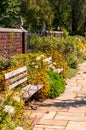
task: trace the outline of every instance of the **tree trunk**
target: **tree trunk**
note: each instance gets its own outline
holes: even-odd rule
[[[77,7],[77,0],[72,0],[72,34],[75,34],[77,31],[78,25],[77,24],[78,20],[77,22],[78,19],[77,14],[78,16],[77,12],[78,14],[77,10],[76,5]]]

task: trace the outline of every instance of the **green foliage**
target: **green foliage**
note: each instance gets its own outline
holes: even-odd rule
[[[46,70],[51,70],[55,72],[57,72],[58,67],[63,69],[63,72],[61,72],[61,76],[62,74],[63,76],[69,72],[69,68],[73,68],[76,69],[77,67],[77,65],[81,59],[85,59],[86,55],[86,39],[82,37],[78,36],[68,36],[65,38],[58,38],[51,36],[44,37],[40,37],[36,35],[34,35],[31,40],[31,44],[32,50],[33,52],[25,54],[18,54],[14,56],[13,56],[8,60],[7,60],[2,57],[0,59],[0,79],[1,89],[0,89],[2,92],[6,88],[3,75],[6,73],[14,70],[25,65],[26,67],[27,65],[28,75],[28,82],[19,87],[23,87],[26,84],[34,84],[34,85],[38,84],[42,84],[44,85],[42,89],[36,93],[35,97],[42,98],[47,98],[49,95],[50,85],[48,80],[48,76],[46,72]]]
[[[62,93],[64,92],[65,88],[65,82],[62,76],[55,72],[51,71],[47,71],[47,72],[49,76],[50,92],[49,98],[50,96],[50,98],[54,98],[58,96]]]
[[[7,61],[8,65],[7,70],[3,70],[5,71],[1,74],[1,76],[8,72],[9,72],[25,65],[27,66],[28,74],[28,79],[27,83],[24,84],[32,84],[36,85],[37,84],[42,84],[44,85],[42,89],[36,93],[35,97],[41,98],[43,99],[48,97],[49,95],[50,86],[49,83],[46,71],[47,69],[55,71],[57,71],[57,68],[63,68],[63,67],[65,68],[64,62],[62,62],[63,60],[62,61],[62,56],[57,52],[54,53],[54,52],[51,53],[52,55],[52,57],[50,56],[50,51],[49,54],[44,53],[40,52],[36,53],[32,53],[24,54],[19,54],[15,56],[13,56]],[[3,87],[4,89],[5,85],[5,83],[2,79],[2,81],[1,83]],[[23,85],[21,86],[19,87],[21,87],[25,86]],[[58,60],[57,58],[58,56]],[[2,83],[2,82],[3,82],[3,85]],[[64,70],[65,72],[65,69]]]
[[[86,5],[85,7],[86,3],[86,0],[82,0],[76,1],[78,0],[72,0],[71,3],[72,17],[72,34],[75,34],[73,35],[78,34],[84,34],[84,32],[86,28],[85,29],[86,19],[86,14],[85,16],[86,10]]]
[[[37,30],[42,29],[42,25],[43,21],[45,21],[47,30],[53,30],[51,29],[57,30],[57,27],[60,26],[61,28],[65,28],[68,32],[75,35],[76,34],[80,34],[84,35],[84,33],[86,30],[85,23],[86,25],[86,0],[78,0],[80,1],[74,0],[57,0],[59,1],[51,0],[15,0],[2,0],[0,3],[0,26],[3,27],[18,27],[18,19],[20,15],[23,17],[24,24],[24,28],[31,30]],[[66,31],[65,34],[67,34]]]
[[[17,127],[21,127],[26,130],[31,130],[30,121],[30,115],[25,114],[24,111],[24,103],[21,92],[20,91],[16,91],[10,90],[9,91],[5,91],[5,92],[1,98],[0,99],[0,130],[13,130]]]
[[[0,56],[0,71],[4,69],[5,68],[6,60],[4,57]]]
[[[78,67],[77,66],[77,63],[82,59],[86,59],[86,39],[84,37],[76,36],[68,36],[64,38],[58,38],[51,36],[44,37],[40,37],[36,35],[37,36],[33,36],[31,39],[31,41],[30,45],[34,53],[35,50],[36,52],[40,50],[41,51],[47,53],[47,55],[51,55],[54,57],[56,56],[53,56],[54,55],[53,52],[55,52],[56,49],[57,53],[58,51],[60,55],[64,55],[63,56],[62,62],[65,61],[68,63],[69,67],[74,68]],[[57,60],[59,59],[58,57]],[[55,57],[54,59],[56,59]],[[59,61],[58,62],[59,64]]]
[[[51,4],[52,3],[54,10],[55,17],[54,20],[54,26],[56,30],[58,26],[62,26],[60,27],[64,28],[62,27],[66,28],[67,31],[70,32],[75,35],[76,34],[83,34],[84,36],[84,32],[86,29],[85,25],[86,23],[86,14],[85,16],[86,12],[86,5],[85,7],[86,3],[86,0],[78,0],[80,1],[74,0],[57,0],[59,1],[50,0]]]
[[[41,37],[37,35],[35,35],[31,37],[31,40],[30,45],[32,50],[37,52],[38,50],[44,52],[46,52],[47,49],[52,49],[53,45],[53,43],[51,39],[51,37],[45,37],[47,36]]]
[[[55,30],[56,30],[58,26],[63,27],[64,27],[69,31],[71,28],[71,15],[70,17],[71,13],[71,5],[70,0],[57,0],[59,1],[50,0],[50,1],[52,4],[53,5],[55,18],[54,19],[54,24]]]
[[[76,56],[77,55],[71,54],[68,58],[67,56],[67,61],[69,66],[72,68],[76,69],[78,64],[78,60]]]
[[[18,21],[20,14],[20,4],[21,4],[20,0],[12,0],[14,1],[10,0],[2,0],[2,2],[0,2],[0,26],[3,27],[18,27]]]
[[[30,81],[33,85],[33,83],[36,84],[43,84],[43,88],[38,91],[34,96],[35,99],[44,99],[48,98],[49,94],[50,86],[48,81],[48,77],[46,72],[44,68],[40,69],[36,69],[36,73],[35,70],[32,74],[31,72],[29,77],[28,75],[29,79],[28,83]],[[34,78],[33,76],[34,74]]]
[[[42,28],[42,23],[44,20],[46,24],[48,29],[52,27],[53,17],[54,14],[52,13],[54,13],[52,9],[51,4],[49,1],[49,0],[28,0],[24,1],[26,0],[22,0],[21,11],[23,18],[24,16],[25,23],[25,27],[29,29],[34,30],[34,29],[37,30]]]
[[[69,34],[68,31],[64,28],[62,28],[62,31],[65,39]]]
[[[69,78],[70,79],[74,77],[78,71],[78,69],[69,68],[69,69],[68,73],[64,74],[64,78]]]

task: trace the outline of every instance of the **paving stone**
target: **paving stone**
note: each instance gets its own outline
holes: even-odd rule
[[[79,84],[79,86],[86,87],[86,80],[83,79],[82,81],[81,79],[77,81],[77,84]]]
[[[83,106],[86,105],[86,96],[82,95],[78,95],[76,98],[76,100],[79,105],[79,106]]]
[[[55,125],[57,126],[45,125],[36,125],[35,128],[40,128],[42,129],[40,130],[44,129],[42,130],[46,129],[50,129],[51,130],[51,129],[62,130],[66,127],[62,126],[59,126]],[[37,129],[37,130],[38,130],[39,129]]]
[[[84,117],[85,116],[85,112],[58,112],[57,115],[66,116],[80,116]]]
[[[30,117],[36,118],[34,117],[41,118],[43,114],[38,112],[34,112],[30,114]]]
[[[76,76],[74,77],[76,80],[76,82],[81,79],[83,80],[84,79],[82,71],[81,74],[76,74]]]
[[[85,114],[86,110],[86,106],[83,106],[79,107],[70,107],[68,111],[69,112],[79,113],[83,113],[84,112]]]
[[[38,104],[38,109],[35,111],[33,112],[32,110],[32,118],[34,118],[34,116],[37,116],[36,120],[38,121],[36,122],[35,123],[35,128],[34,126],[33,130],[86,130],[86,62],[82,63],[84,64],[79,64],[78,67],[79,70],[75,77],[74,77],[71,79],[66,79],[66,83],[67,83],[65,92],[58,97],[54,99],[49,99],[45,100],[41,103]]]
[[[84,69],[84,66],[79,68],[79,72],[83,72],[81,73],[86,72],[86,66]]]
[[[64,94],[63,94],[56,99],[60,100],[64,100],[62,101],[69,100],[74,100],[76,96],[76,93],[72,92],[64,92]]]
[[[45,113],[42,118],[43,119],[53,119],[56,114],[56,112],[47,112],[49,113]]]
[[[60,108],[64,106],[64,101],[62,102],[61,100],[55,99],[57,100],[54,100],[50,107],[49,106],[50,110],[56,108],[57,110],[60,106]]]
[[[85,92],[86,95],[86,80],[85,82],[85,86],[81,88],[83,89],[80,91]]]
[[[80,91],[82,88],[82,86],[78,87],[74,86],[76,87],[72,86],[74,87],[67,87],[67,91]]]
[[[77,82],[72,81],[68,83],[67,83],[66,87],[75,87],[73,86],[77,87]]]
[[[31,115],[34,116],[35,115],[39,115],[40,117],[39,112],[42,116],[46,111],[44,109],[44,111],[39,109],[39,108],[36,110],[29,110],[26,112],[28,116],[28,112],[30,116]]]
[[[47,99],[42,102],[45,104],[52,103],[54,101],[51,99]]]
[[[47,129],[44,130],[64,130],[64,128],[60,128],[56,129],[58,128],[54,129],[49,129],[51,128]]]
[[[44,129],[47,130],[56,130],[54,129],[50,128],[52,129]]]
[[[80,95],[85,97],[86,95],[86,91],[81,91],[83,90],[77,92],[77,96]]]
[[[49,128],[50,129],[47,128],[43,130],[64,130],[64,128],[55,128],[57,129],[53,128],[55,129]]]
[[[86,98],[81,97],[77,97],[79,98],[76,98],[76,105],[77,107],[80,106],[78,107],[85,106],[86,106]]]
[[[49,107],[48,104],[47,105],[39,106],[39,110],[47,111]]]
[[[53,107],[53,106],[49,108],[49,111],[56,111],[56,112],[60,111],[67,112],[68,110],[68,108],[67,107],[63,107],[58,105],[55,106],[57,107]]]
[[[68,126],[67,124],[66,130],[86,130],[86,122],[79,122],[69,121]]]
[[[49,128],[33,128],[33,130],[64,130],[64,128],[59,128],[58,129],[56,128],[57,129],[53,128],[55,129],[51,128],[47,129]]]
[[[43,130],[43,128],[33,128],[33,130]]]
[[[81,102],[80,102],[76,100],[77,101],[67,101],[64,103],[64,107],[69,107],[67,108],[74,107],[80,107],[81,103],[80,105]]]
[[[69,116],[56,115],[54,119],[62,120],[71,121],[82,121],[80,122],[85,121],[86,123],[86,117],[80,116],[71,116],[73,115]]]
[[[55,125],[61,126],[65,126],[67,123],[67,121],[62,120],[50,119],[44,119],[46,120],[42,119],[36,124],[39,125],[48,125],[57,126]]]
[[[83,75],[83,79],[86,80],[86,73],[84,74]]]
[[[61,108],[61,107],[54,105],[56,106],[52,106],[47,110],[51,111],[55,111],[56,112],[62,109]]]

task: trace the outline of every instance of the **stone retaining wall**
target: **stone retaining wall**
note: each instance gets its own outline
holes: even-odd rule
[[[57,37],[63,37],[63,32],[61,31],[46,31],[47,34],[50,35]]]

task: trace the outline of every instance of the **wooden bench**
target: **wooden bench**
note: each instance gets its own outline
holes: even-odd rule
[[[4,75],[6,83],[9,88],[10,89],[14,89],[12,88],[19,87],[17,86],[25,82],[26,80],[27,82],[27,75],[28,75],[26,66],[25,66],[23,67],[22,67],[13,71],[9,72]],[[25,99],[29,98],[34,94],[40,89],[43,87],[43,84],[32,85],[30,84],[22,88],[23,95],[23,99],[24,97]]]

